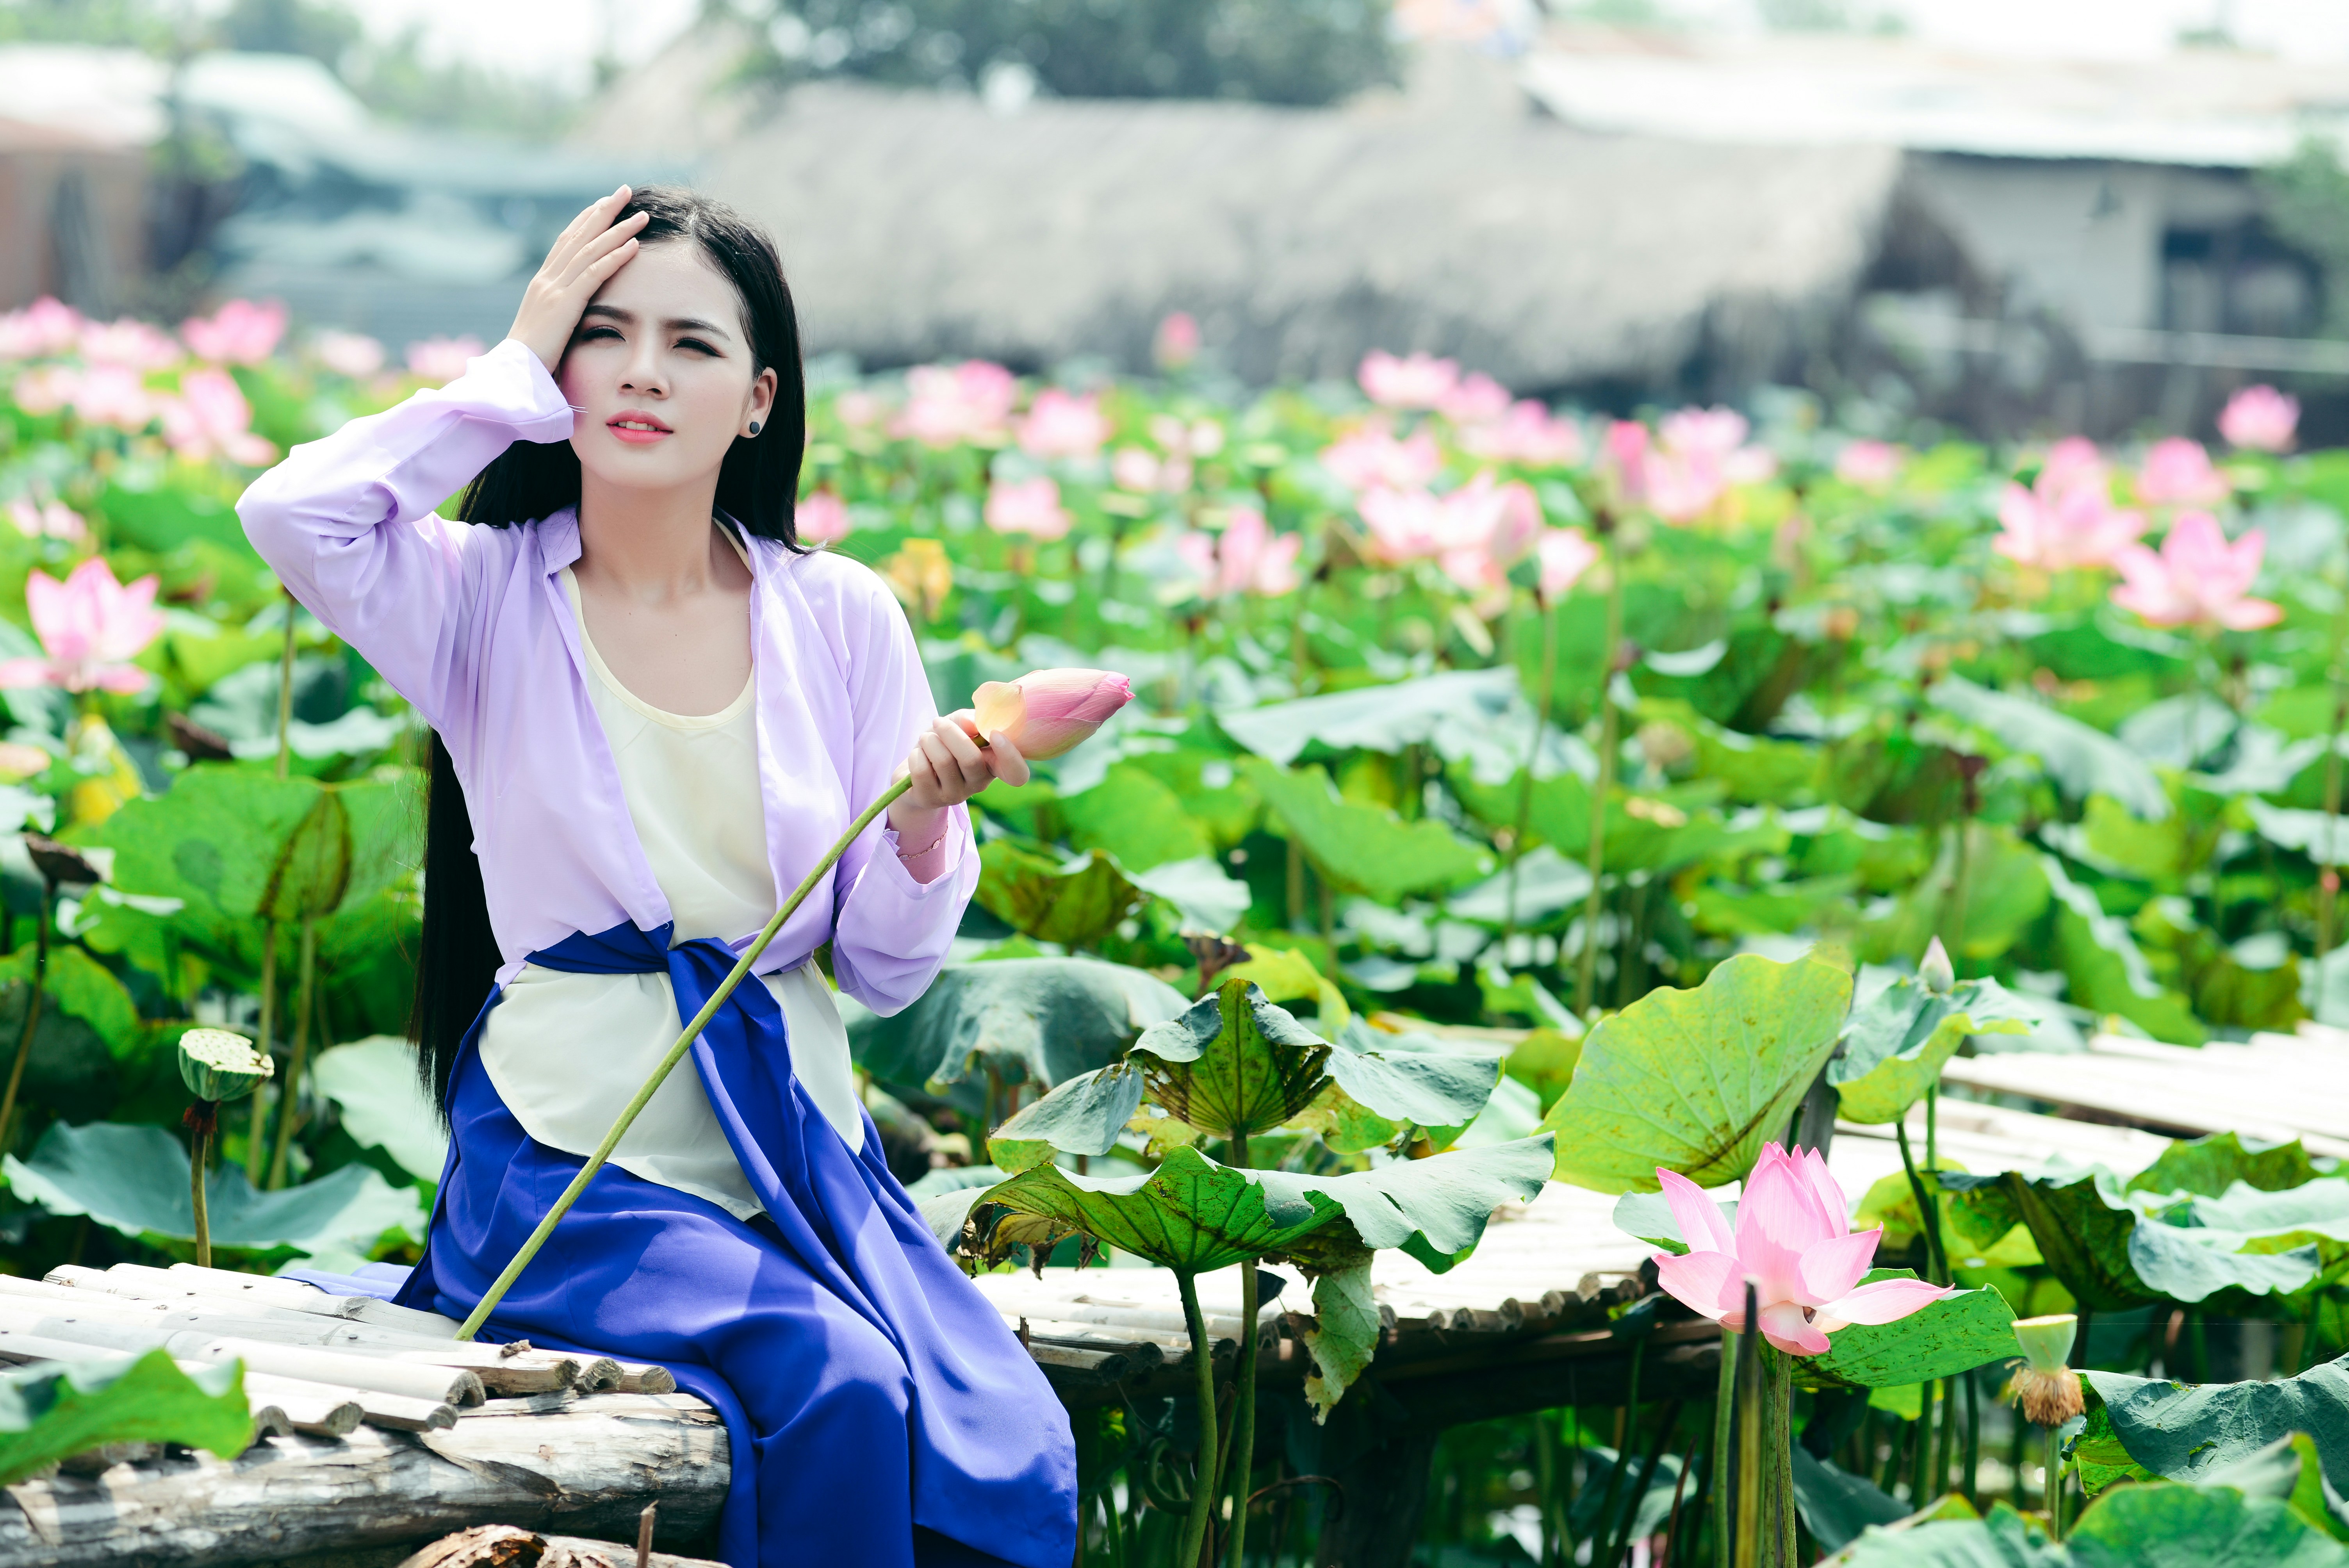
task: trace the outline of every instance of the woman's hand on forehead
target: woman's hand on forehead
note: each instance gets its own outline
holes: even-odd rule
[[[632,190],[625,185],[583,210],[560,234],[528,285],[509,335],[531,348],[553,374],[559,364],[586,305],[604,284],[638,252],[637,235],[650,216],[641,211],[616,222],[615,218],[631,199]]]

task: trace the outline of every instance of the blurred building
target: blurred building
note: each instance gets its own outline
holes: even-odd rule
[[[1191,311],[1228,368],[1247,379],[1347,375],[1367,347],[1438,349],[1523,389],[1621,403],[1653,397],[1732,397],[1770,380],[1996,432],[2044,421],[2108,432],[2145,421],[2191,427],[2243,377],[2295,377],[2311,391],[2349,376],[2349,345],[2312,338],[2322,311],[2319,269],[2269,232],[2252,173],[2339,123],[2338,72],[2209,50],[2128,66],[1979,60],[1892,39],[1789,35],[1733,38],[1554,27],[1513,59],[1462,45],[1423,47],[1409,88],[1324,111],[1173,101],[996,101],[821,83],[767,102],[730,84],[741,40],[711,24],[621,81],[580,133],[594,144],[659,148],[698,159],[701,181],[777,229],[815,347],[845,350],[875,366],[968,353],[1035,368],[1083,354],[1140,367],[1161,314]]]
[[[191,254],[202,293],[283,299],[299,322],[367,332],[395,345],[440,333],[501,336],[547,242],[582,206],[622,182],[677,172],[657,160],[386,124],[375,119],[323,65],[305,57],[217,52],[197,56],[178,68],[134,51],[21,44],[0,51],[0,209],[23,217],[0,242],[0,309],[50,293],[98,314],[154,303],[153,274]]]

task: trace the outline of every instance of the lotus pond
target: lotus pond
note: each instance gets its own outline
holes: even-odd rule
[[[1089,1563],[1312,1562],[1326,1437],[1377,1396],[1376,1251],[1453,1267],[1499,1209],[1560,1181],[1605,1194],[1658,1259],[1614,1315],[1635,1369],[1626,1401],[1451,1427],[1437,1441],[1418,1562],[1891,1563],[2349,1563],[2348,1181],[2298,1145],[2204,1138],[2135,1169],[1955,1170],[1926,1134],[1958,1054],[2077,1051],[2096,1033],[2197,1046],[2349,1015],[2339,907],[2349,452],[2293,453],[2290,399],[2247,388],[2213,440],[1990,449],[1923,432],[1839,431],[1806,396],[1618,419],[1549,408],[1427,356],[1371,356],[1355,383],[1246,389],[1206,371],[1178,317],[1147,379],[941,365],[879,377],[814,365],[802,535],[872,565],[906,606],[942,709],[1034,666],[1115,668],[1139,698],[1030,785],[978,799],[985,874],[950,966],[920,1004],[851,1032],[891,1161],[972,1269],[1153,1262],[1195,1279],[1276,1259],[1312,1282],[1291,1315],[1314,1366],[1300,1390],[1196,1355],[1191,1387],[1078,1416]],[[399,697],[290,600],[243,540],[233,502],[282,449],[460,372],[469,345],[285,337],[283,313],[237,301],[176,331],[42,305],[0,318],[0,1268],[214,1258],[254,1272],[416,1257],[441,1147],[404,1045],[418,922],[419,731]],[[124,1419],[233,1453],[233,1398],[148,1363],[0,1384],[0,1477],[24,1476]],[[1639,1398],[1637,1345],[1693,1314],[1741,1325],[1703,1398]],[[1851,1194],[1801,1154],[1836,1119],[1901,1129],[1903,1171]],[[241,1035],[267,1059],[185,1056],[193,1027]]]

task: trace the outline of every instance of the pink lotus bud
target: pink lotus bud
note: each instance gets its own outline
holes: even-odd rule
[[[1012,683],[987,682],[974,695],[976,733],[983,738],[1003,732],[1029,760],[1049,759],[1067,753],[1090,737],[1133,696],[1127,676],[1114,672],[1064,668],[1030,672]]]

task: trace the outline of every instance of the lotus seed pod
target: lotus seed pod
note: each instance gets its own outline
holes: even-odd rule
[[[187,1030],[179,1041],[178,1060],[183,1082],[200,1100],[218,1102],[240,1099],[274,1074],[273,1059],[255,1051],[248,1039],[232,1032],[209,1027]]]
[[[2027,1366],[2036,1371],[2051,1371],[2066,1367],[2076,1340],[2077,1315],[2062,1313],[2018,1320],[2012,1326]]]
[[[2013,1327],[2025,1361],[2011,1377],[2003,1397],[2018,1403],[2025,1418],[2047,1429],[2059,1426],[2084,1412],[2085,1405],[2079,1377],[2066,1365],[2076,1338],[2077,1318],[2073,1315],[2052,1315],[2016,1321]]]

